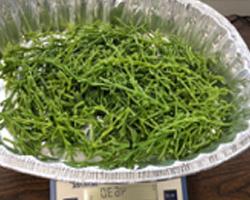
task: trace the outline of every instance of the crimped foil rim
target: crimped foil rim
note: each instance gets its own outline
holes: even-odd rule
[[[77,169],[58,162],[53,163],[43,162],[32,156],[18,155],[11,152],[3,146],[0,146],[0,165],[20,172],[42,177],[52,179],[64,181],[84,183],[94,183],[98,184],[103,183],[131,183],[153,181],[173,178],[191,174],[214,167],[237,155],[247,149],[250,145],[250,130],[248,130],[238,133],[234,140],[228,143],[220,144],[217,149],[212,152],[199,154],[196,158],[186,161],[175,161],[172,165],[166,166],[150,166],[140,169],[131,169],[121,168],[110,170],[104,170],[97,167],[89,167]],[[241,54],[242,58],[244,61],[244,67],[250,70],[250,53],[246,45],[237,31],[223,16],[216,11],[205,4],[195,0],[174,0],[178,3],[191,6],[201,13],[206,13],[206,15],[210,17],[220,26],[225,29],[231,38],[237,42],[236,51]]]

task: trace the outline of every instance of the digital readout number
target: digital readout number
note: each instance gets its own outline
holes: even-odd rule
[[[118,198],[122,197],[126,191],[126,188],[124,187],[114,186],[116,187],[104,187],[100,188],[100,195],[102,199]]]

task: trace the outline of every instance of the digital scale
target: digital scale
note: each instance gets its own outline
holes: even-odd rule
[[[53,181],[50,182],[50,200],[188,200],[186,182],[186,178],[179,178],[175,179],[166,181],[152,182],[147,183],[131,184],[127,185],[123,184],[91,185],[87,185],[75,183],[69,183]]]

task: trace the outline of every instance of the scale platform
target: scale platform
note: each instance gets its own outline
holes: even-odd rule
[[[155,182],[135,184],[124,185],[113,184],[115,185],[87,185],[75,183],[69,183],[53,181],[50,182],[50,200],[188,200],[186,181],[186,177],[182,178],[174,179],[172,180]]]

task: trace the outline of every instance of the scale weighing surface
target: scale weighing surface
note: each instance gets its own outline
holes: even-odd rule
[[[87,185],[75,183],[69,183],[53,181],[50,182],[50,200],[188,200],[186,182],[186,178],[173,179],[173,180],[153,182],[146,183],[132,184],[127,185],[123,184],[91,185]]]

